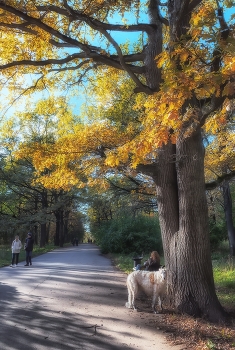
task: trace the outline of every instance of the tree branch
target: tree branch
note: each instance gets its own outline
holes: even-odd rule
[[[118,55],[120,63],[123,68],[128,74],[135,83],[140,90],[148,94],[152,94],[153,92],[148,86],[144,85],[129,67],[126,63],[119,45],[107,31],[104,27],[103,23],[95,19],[91,19],[91,18],[85,16],[86,17],[84,20],[91,28],[98,31],[104,35],[108,41],[112,44],[116,51]],[[66,0],[64,0],[64,5],[69,12],[70,12],[72,16],[74,15],[76,16],[78,12],[73,10],[69,5],[68,5]],[[83,14],[78,14],[83,18],[85,18]]]
[[[106,55],[100,53],[100,48],[84,44],[64,34],[42,22],[40,19],[28,16],[27,14],[13,7],[8,5],[2,0],[0,0],[0,6],[3,10],[13,14],[26,21],[27,22],[16,26],[23,28],[28,25],[35,25],[62,41],[62,43],[57,43],[54,39],[50,39],[50,43],[58,47],[69,46],[78,48],[83,51],[76,54],[70,55],[62,59],[52,59],[40,61],[23,60],[11,62],[0,66],[0,69],[3,69],[15,66],[23,65],[40,66],[44,66],[52,64],[62,64],[67,63],[77,58],[83,59],[84,58],[93,60],[121,70],[125,69],[128,73],[135,81],[139,88],[145,91],[149,87],[145,87],[133,73],[140,74],[144,73],[144,67],[131,65],[127,65],[128,59],[134,62],[134,56],[136,60],[141,60],[144,56],[140,54],[123,56],[121,51],[117,44],[107,32],[103,29],[103,33],[106,37],[114,46],[118,52],[118,56],[110,55],[106,54]],[[101,22],[91,19],[87,17],[86,22],[94,29],[101,31],[98,24],[101,26]],[[68,10],[61,10],[64,14],[68,15]],[[51,7],[44,7],[45,10],[49,8],[57,8],[53,6]],[[135,30],[140,27],[135,25]],[[7,22],[4,26],[8,26]],[[120,25],[118,29],[122,29]],[[152,93],[151,90],[147,93]],[[112,24],[109,28],[113,27]]]
[[[51,59],[39,61],[25,60],[15,61],[2,65],[0,65],[0,70],[1,70],[12,67],[19,66],[39,66],[56,65],[60,65],[71,62],[72,61],[76,59],[83,59],[90,58],[89,62],[92,63],[92,61],[99,62],[118,69],[123,71],[123,68],[118,61],[116,61],[110,57],[111,58],[94,53],[90,53],[92,54],[88,55],[84,53],[79,53],[77,54],[73,54],[66,57],[62,59]],[[132,70],[138,74],[140,74],[144,73],[144,67],[129,65],[129,66]]]
[[[14,29],[18,29],[19,30],[30,34],[37,35],[38,33],[38,32],[30,28],[28,28],[26,27],[30,24],[26,22],[21,24],[8,23],[0,22],[0,27],[5,27]]]
[[[227,81],[220,85],[220,94],[218,97],[214,96],[211,99],[211,103],[207,109],[202,114],[200,121],[200,125],[203,126],[208,116],[214,111],[220,107],[228,96],[224,96],[223,97],[222,92],[228,81]],[[218,20],[220,24],[220,37],[221,41],[225,42],[228,37],[229,33],[229,28],[225,20],[223,12],[223,9],[219,7],[217,11]],[[220,71],[223,54],[223,53],[220,47],[216,47],[213,52],[213,56],[211,64],[211,72],[216,72]],[[233,96],[230,97],[233,98]]]
[[[64,1],[64,5],[66,9],[63,9],[53,5],[47,6],[37,6],[38,11],[46,11],[44,12],[52,11],[65,16],[69,18],[70,22],[74,21],[78,21],[78,20],[86,23],[90,26],[95,26],[97,27],[93,29],[99,30],[96,28],[102,28],[109,31],[133,32],[142,31],[143,31],[147,33],[150,29],[151,31],[151,26],[148,24],[143,23],[134,25],[130,25],[126,26],[122,25],[111,24],[103,22],[100,21],[87,15],[82,12],[75,10],[70,6],[68,5],[67,1]]]
[[[205,184],[206,190],[212,190],[219,186],[224,180],[230,180],[235,177],[235,170],[227,174],[227,173],[217,177],[217,179],[208,183]]]
[[[192,0],[188,6],[188,7],[189,12],[193,12],[191,11],[195,10],[196,7],[202,3],[202,0]]]

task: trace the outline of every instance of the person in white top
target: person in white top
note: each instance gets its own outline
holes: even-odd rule
[[[15,239],[12,243],[12,262],[10,266],[12,267],[16,267],[18,265],[20,249],[22,248],[22,244],[20,240],[18,234],[17,236],[16,234]]]

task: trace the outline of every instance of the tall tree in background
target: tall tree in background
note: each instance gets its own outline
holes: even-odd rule
[[[65,98],[55,100],[51,97],[50,99],[37,101],[33,106],[29,106],[25,112],[19,112],[10,118],[8,116],[5,126],[1,131],[2,158],[0,176],[0,183],[4,186],[0,195],[2,206],[0,213],[1,219],[7,216],[11,218],[13,228],[11,228],[12,234],[16,231],[20,234],[20,229],[30,230],[34,233],[35,241],[41,247],[48,243],[49,237],[51,223],[55,222],[55,230],[54,239],[55,245],[63,246],[64,242],[68,242],[70,239],[68,230],[69,220],[69,216],[73,209],[73,206],[79,207],[78,190],[72,191],[69,183],[69,190],[55,189],[47,183],[47,189],[39,179],[39,173],[43,177],[50,178],[51,169],[51,163],[42,167],[38,158],[38,153],[51,152],[58,137],[64,134],[66,124],[66,133],[72,132],[76,123],[67,106]],[[7,229],[2,220],[2,230],[6,231]],[[58,161],[63,164],[62,155]],[[6,209],[11,206],[12,213]],[[38,171],[34,168],[36,163]],[[53,163],[52,168],[56,167]],[[82,224],[79,221],[77,225]],[[10,203],[13,202],[14,206]]]
[[[235,142],[234,130],[233,121],[233,116],[231,114],[227,124],[220,127],[218,135],[210,142],[207,148],[206,156],[205,161],[206,172],[206,176],[208,180],[207,189],[213,189],[220,186],[223,197],[223,205],[229,243],[230,255],[235,257],[235,229],[233,219],[233,206],[231,193],[229,179],[233,179],[235,176],[235,156],[234,152]]]
[[[207,0],[170,0],[163,4],[157,0],[144,1],[134,0],[93,1],[39,0],[28,1],[0,0],[1,18],[0,26],[2,31],[1,42],[4,53],[1,60],[2,83],[10,82],[9,88],[24,87],[27,95],[33,89],[42,90],[46,87],[65,90],[85,81],[85,77],[103,69],[103,74],[109,73],[109,67],[124,71],[135,84],[134,92],[146,94],[145,112],[142,118],[140,131],[113,153],[100,143],[99,148],[107,158],[107,164],[115,166],[130,159],[133,166],[150,175],[155,181],[166,265],[168,269],[169,294],[173,304],[178,310],[196,316],[206,316],[215,321],[222,320],[224,313],[215,293],[210,255],[210,251],[207,206],[205,192],[204,165],[204,149],[202,139],[202,129],[216,133],[218,125],[226,122],[228,110],[232,108],[230,101],[234,93],[234,72],[235,68],[233,28],[229,28],[224,18],[222,6],[218,7],[219,1]],[[133,45],[120,45],[116,37],[116,32],[121,33],[142,32],[142,38]],[[119,24],[112,24],[114,16],[118,13],[124,18],[126,10],[130,12],[135,19],[133,24],[124,21]],[[22,80],[22,75],[34,73],[35,81],[29,86],[29,78]],[[140,23],[147,9],[149,20],[144,23]],[[228,7],[232,7],[232,1],[227,0],[219,2]]]

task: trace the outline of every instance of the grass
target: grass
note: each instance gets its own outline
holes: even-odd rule
[[[213,268],[214,278],[216,289],[217,295],[223,307],[230,309],[235,309],[235,259],[228,256],[228,249],[226,253],[222,250],[215,253],[216,255],[216,260],[214,255],[212,255],[213,263]],[[114,265],[124,272],[129,274],[133,269],[134,263],[132,259],[133,255],[115,254],[110,254],[110,257],[113,261]],[[143,257],[142,262],[148,259],[150,257],[147,255]],[[161,263],[164,264],[163,260]]]
[[[230,309],[235,309],[235,265],[234,261],[230,258],[226,261],[223,261],[213,267],[215,285],[217,294],[220,301],[223,306]]]
[[[132,270],[133,272],[134,262],[132,258],[133,258],[133,254],[128,255],[120,254],[115,254],[111,253],[109,257],[110,257],[114,264],[116,266],[122,271],[126,273],[130,273]],[[145,261],[149,259],[149,253],[148,255],[144,255],[142,259],[142,263]],[[161,260],[161,264],[164,265],[164,262],[162,258]]]
[[[0,247],[0,267],[7,266],[11,264],[12,256],[11,247],[2,245]],[[44,247],[40,248],[39,246],[34,245],[33,253],[33,257],[40,255],[53,250],[56,248],[53,244],[49,244]],[[25,252],[22,248],[19,257],[19,262],[24,261],[25,261]]]
[[[228,242],[223,240],[220,244],[217,250],[212,253],[212,259],[214,279],[216,288],[217,295],[222,305],[226,308],[231,309],[235,309],[235,257],[231,257],[229,254]]]

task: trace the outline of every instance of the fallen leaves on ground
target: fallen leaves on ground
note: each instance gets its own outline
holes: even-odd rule
[[[211,323],[204,319],[200,318],[196,318],[186,315],[177,314],[174,310],[169,310],[165,305],[163,312],[155,315],[151,311],[151,299],[147,298],[143,295],[137,298],[138,304],[137,304],[139,312],[144,315],[149,314],[147,318],[149,326],[154,326],[158,330],[163,331],[166,335],[167,340],[171,342],[175,345],[181,345],[182,350],[235,350],[235,310],[227,310],[229,315],[228,319],[226,324],[217,324]]]
[[[196,350],[228,350],[235,349],[235,314],[230,314],[229,320],[228,324],[224,324],[218,325],[210,323],[203,319],[196,319],[192,317],[185,315],[169,314],[167,312],[162,315],[162,320],[160,328],[166,332],[167,332],[167,338],[175,344],[181,344],[185,349]]]

